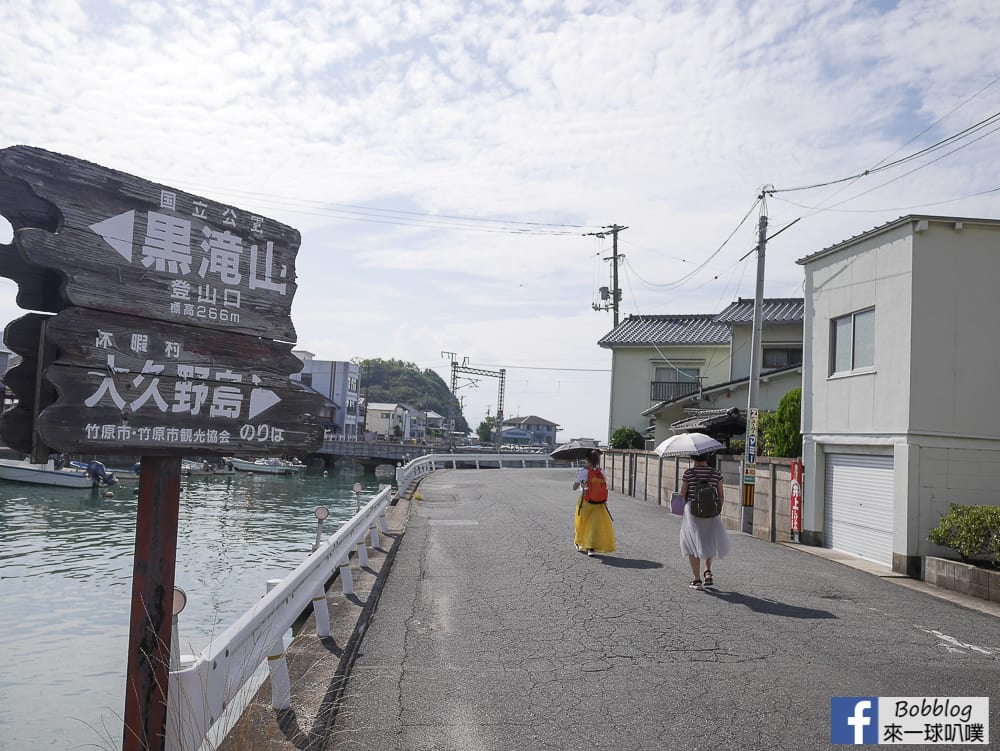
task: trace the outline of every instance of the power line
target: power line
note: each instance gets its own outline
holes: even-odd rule
[[[1000,111],[964,129],[933,144],[894,161],[870,168],[852,175],[828,181],[795,187],[778,189],[770,188],[767,192],[771,195],[778,193],[808,190],[835,185],[854,180],[891,169],[938,150],[974,134],[997,122],[1000,118]],[[986,136],[982,136],[948,153],[950,154]],[[985,135],[991,135],[995,129]]]
[[[775,196],[775,199],[803,209],[815,211],[830,211],[838,213],[883,213],[895,211],[906,211],[962,201],[994,193],[1000,192],[1000,186],[994,188],[954,198],[931,202],[898,207],[886,207],[874,209],[843,209],[811,206],[799,203],[785,197]]]
[[[761,194],[755,200],[747,212],[737,225],[718,248],[706,259],[693,270],[676,281],[665,283],[656,283],[648,281],[639,277],[641,281],[651,287],[656,287],[662,289],[669,289],[680,285],[687,281],[698,273],[710,263],[728,244],[750,216],[761,201],[763,194]],[[633,266],[633,273],[636,273]]]
[[[601,228],[590,225],[453,215],[366,206],[323,200],[281,196],[263,192],[221,188],[203,184],[184,182],[187,186],[202,191],[208,191],[218,195],[235,196],[245,200],[260,201],[259,205],[272,209],[284,208],[308,215],[337,217],[372,223],[465,231],[539,235],[579,235],[581,231]]]

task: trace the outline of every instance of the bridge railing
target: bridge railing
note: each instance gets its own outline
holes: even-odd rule
[[[266,659],[271,677],[272,705],[276,709],[288,709],[290,705],[290,686],[284,655],[283,636],[311,603],[316,616],[317,632],[321,637],[330,635],[330,623],[325,594],[325,585],[338,569],[345,595],[354,593],[349,557],[355,551],[362,566],[369,564],[364,539],[369,536],[373,548],[379,545],[379,531],[387,531],[386,510],[392,499],[392,486],[386,485],[377,495],[294,570],[281,580],[260,600],[199,654],[192,664],[170,672],[166,751],[196,751],[214,724],[247,681]]]
[[[422,477],[438,469],[466,467],[478,469],[482,467],[502,467],[515,468],[565,466],[564,463],[556,462],[547,454],[527,453],[440,453],[421,456],[396,469],[397,493],[402,496]]]

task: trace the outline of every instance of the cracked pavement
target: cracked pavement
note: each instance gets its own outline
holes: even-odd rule
[[[574,498],[572,469],[439,470],[422,481],[373,617],[358,650],[333,728],[328,729],[323,748],[374,751],[466,751],[512,749],[812,749],[828,746],[831,696],[989,696],[992,731],[1000,734],[1000,620],[855,569],[733,532],[733,553],[715,564],[716,592],[688,590],[690,570],[677,545],[680,520],[665,507],[611,493],[618,553],[590,558],[575,551],[572,543]]]

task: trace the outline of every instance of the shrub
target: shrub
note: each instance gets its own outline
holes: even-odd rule
[[[796,388],[786,393],[780,401],[778,408],[769,422],[766,429],[762,426],[760,432],[765,435],[765,442],[769,451],[766,456],[795,458],[801,456],[802,448],[802,437],[800,431],[801,399],[801,388]]]
[[[610,438],[609,447],[616,449],[641,449],[645,447],[645,442],[641,434],[635,429],[629,426],[622,426],[613,431]]]
[[[953,549],[958,552],[963,561],[970,561],[974,559],[991,561],[994,566],[1000,565],[1000,506],[966,505],[951,503],[947,514],[942,517],[938,526],[929,533],[928,539],[932,543]]]

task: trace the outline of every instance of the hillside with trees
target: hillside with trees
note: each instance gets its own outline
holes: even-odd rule
[[[447,418],[450,402],[453,410],[456,431],[467,432],[469,428],[459,405],[452,395],[446,382],[432,369],[420,370],[415,364],[394,359],[373,358],[356,360],[361,372],[361,391],[369,403],[374,402],[392,403],[402,402],[424,411],[432,410]]]

